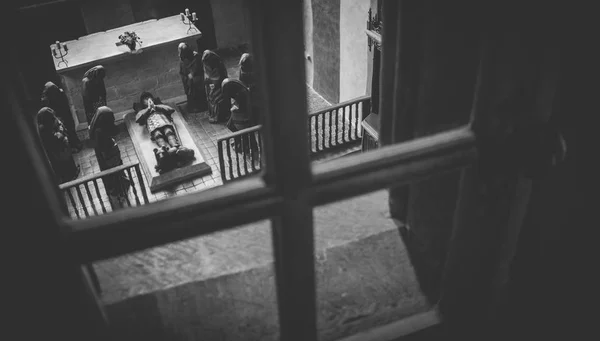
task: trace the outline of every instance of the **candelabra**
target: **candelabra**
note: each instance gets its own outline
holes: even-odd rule
[[[58,67],[60,67],[61,63],[64,63],[67,68],[68,66],[68,62],[64,58],[68,53],[68,48],[66,44],[62,42],[62,44],[58,41],[57,40],[55,46],[52,47],[53,54],[55,59],[60,59],[57,64]]]
[[[379,16],[380,11],[373,16],[371,8],[368,12],[367,30],[368,42],[369,51],[371,51],[373,45],[379,50],[381,50],[381,35],[383,24],[380,15]]]
[[[189,35],[190,31],[194,31],[198,32],[198,30],[194,25],[196,21],[198,21],[196,14],[196,12],[194,12],[190,14],[190,12],[188,8],[185,9],[185,14],[180,12],[181,20],[184,24],[189,25],[189,27],[187,33]],[[186,23],[186,19],[187,17],[187,21]]]

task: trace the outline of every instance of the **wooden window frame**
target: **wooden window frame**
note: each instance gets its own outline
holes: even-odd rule
[[[317,340],[313,213],[315,206],[346,199],[378,190],[416,181],[451,170],[470,168],[481,159],[481,152],[487,150],[478,137],[486,132],[484,125],[476,123],[485,120],[486,87],[485,58],[483,59],[472,123],[465,127],[395,145],[387,145],[368,153],[349,156],[336,162],[311,165],[307,139],[302,6],[301,2],[268,1],[269,7],[250,6],[254,50],[261,88],[265,89],[263,99],[268,113],[264,122],[266,163],[262,177],[248,178],[204,191],[82,220],[69,220],[60,204],[60,194],[51,177],[21,108],[17,104],[18,94],[13,94],[13,112],[24,144],[27,148],[42,186],[41,193],[50,206],[63,234],[64,246],[71,254],[76,263],[85,264],[231,228],[264,219],[271,219],[274,249],[281,340]],[[404,2],[383,1],[384,24],[382,49],[380,109],[384,116],[399,111],[396,60],[400,50],[398,44],[399,18],[394,17]],[[361,340],[379,339],[384,334],[397,338],[440,323],[437,307],[412,321],[394,324],[374,332],[367,332]],[[454,235],[474,230],[476,224],[468,218],[464,205],[474,206],[473,183],[479,181],[472,170],[463,172],[462,210],[454,226],[466,225]],[[460,247],[478,245],[475,238],[467,238],[451,248],[446,277],[451,285],[446,291],[446,296],[459,286],[454,275],[474,270],[460,266]],[[383,141],[390,141],[391,131],[383,130]],[[479,248],[495,243],[488,238]],[[473,295],[473,300],[484,296]],[[518,192],[506,194],[514,197]]]

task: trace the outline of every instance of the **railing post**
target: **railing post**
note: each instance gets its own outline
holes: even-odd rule
[[[145,184],[141,171],[139,167],[139,163],[138,163],[134,166],[138,180],[142,193],[143,199],[144,197],[144,201],[147,205],[149,202],[149,198],[148,200],[147,192],[145,186]]]

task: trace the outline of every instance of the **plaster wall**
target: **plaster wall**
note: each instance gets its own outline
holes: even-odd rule
[[[366,94],[368,74],[368,55],[367,38],[365,33],[366,23],[368,16],[368,10],[370,6],[370,0],[344,0],[340,2],[340,70],[339,101],[341,102],[355,98]]]
[[[341,0],[312,0],[313,38],[313,61],[314,65],[313,82],[313,88],[317,92],[329,102],[334,104],[339,102],[340,66],[340,4]]]
[[[313,88],[313,76],[314,72],[313,55],[313,19],[312,0],[303,0],[304,10],[304,34],[305,56],[305,61],[306,81],[309,86]]]

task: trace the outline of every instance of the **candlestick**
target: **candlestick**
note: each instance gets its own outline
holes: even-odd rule
[[[57,64],[58,68],[62,62],[63,64],[64,62],[65,66],[68,66],[68,62],[64,58],[68,53],[68,48],[66,44],[61,44],[60,41],[56,41],[55,45],[52,49],[53,54],[54,58],[59,59],[60,59]]]
[[[183,23],[190,26],[189,27],[187,33],[188,34],[195,31],[198,32],[198,30],[194,25],[194,23],[198,20],[196,12],[194,12],[190,14],[190,12],[188,8],[186,8],[185,11],[185,15],[182,13],[180,13],[181,18]]]

